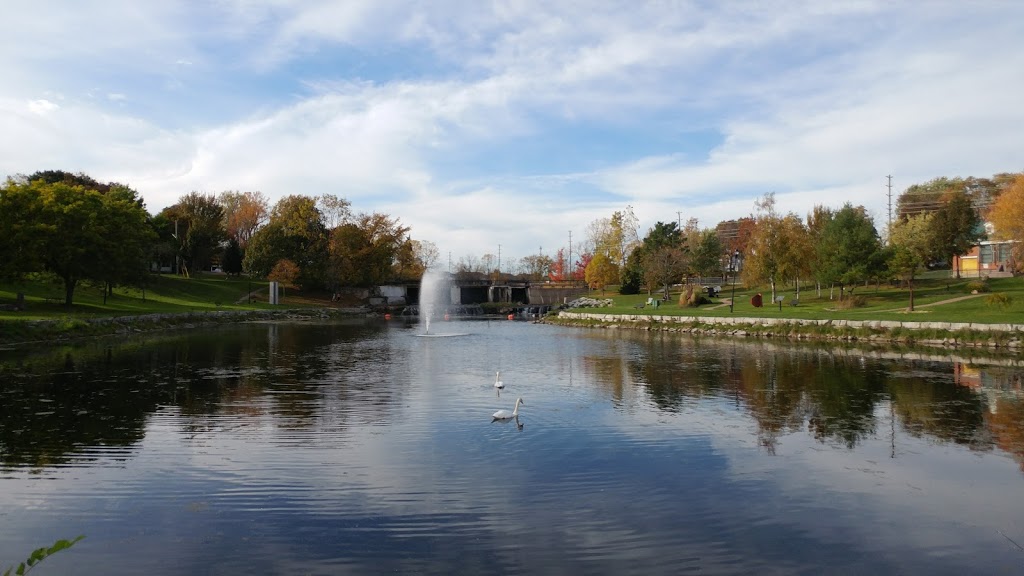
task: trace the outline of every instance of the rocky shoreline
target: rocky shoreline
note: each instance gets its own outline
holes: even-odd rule
[[[796,340],[815,340],[888,344],[908,344],[952,348],[969,347],[994,349],[1020,354],[1024,348],[1024,324],[1002,324],[853,320],[818,320],[736,317],[710,317],[606,314],[574,311],[563,311],[543,318],[544,323],[580,327],[674,332],[727,337],[758,338],[782,338]]]

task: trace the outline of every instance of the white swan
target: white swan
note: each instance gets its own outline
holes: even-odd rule
[[[500,376],[500,371],[499,371],[497,372],[496,373],[496,379],[494,385],[495,388],[502,389],[504,388],[504,383],[501,381]]]
[[[496,411],[493,415],[493,420],[505,420],[517,417],[518,415],[518,408],[521,404],[525,404],[520,396],[517,400],[513,411],[503,410]]]

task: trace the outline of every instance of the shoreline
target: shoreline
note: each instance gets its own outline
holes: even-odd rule
[[[170,313],[161,313],[93,318],[73,318],[38,320],[20,320],[12,322],[0,322],[0,347],[62,343],[83,338],[124,334],[148,333],[230,323],[279,320],[324,320],[341,317],[373,316],[372,312],[365,308],[290,308],[277,310],[218,310]]]
[[[920,345],[942,348],[978,348],[1018,355],[1024,350],[1024,324],[1002,324],[861,320],[818,320],[781,318],[672,316],[615,314],[562,311],[539,320],[543,323],[574,327],[672,332],[725,337],[758,338],[781,338],[800,341],[814,340],[874,344]]]

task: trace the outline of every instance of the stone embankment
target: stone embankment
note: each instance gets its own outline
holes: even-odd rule
[[[909,343],[933,346],[959,347],[964,346],[1002,348],[1020,352],[1024,343],[1024,324],[1001,324],[867,320],[759,318],[749,317],[711,317],[608,314],[573,311],[562,311],[546,318],[544,322],[563,325],[602,328],[621,328],[724,336],[786,338],[801,340],[820,340],[859,341],[885,343]]]

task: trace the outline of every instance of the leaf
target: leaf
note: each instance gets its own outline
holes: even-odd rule
[[[16,576],[23,576],[25,572],[25,563],[21,563],[15,572]]]

